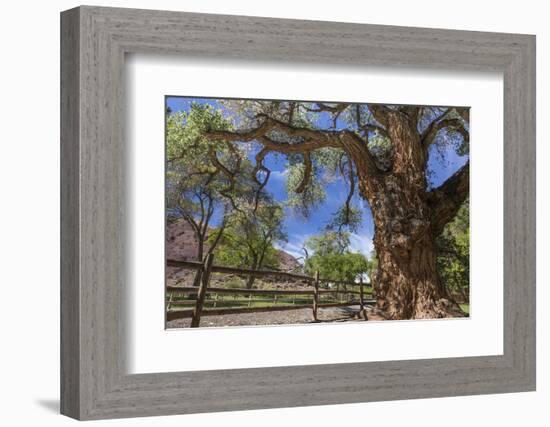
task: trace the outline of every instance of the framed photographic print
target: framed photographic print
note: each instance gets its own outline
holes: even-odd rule
[[[166,178],[167,234],[166,239],[167,327],[200,327],[202,315],[214,316],[206,324],[214,326],[330,322],[364,318],[396,320],[464,317],[469,315],[469,108],[453,107],[202,98],[166,97]]]
[[[93,7],[84,6],[61,13],[62,59],[62,224],[61,412],[78,420],[189,413],[535,390],[535,41],[534,36]]]

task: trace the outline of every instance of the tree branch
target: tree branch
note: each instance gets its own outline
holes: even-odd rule
[[[363,130],[368,131],[376,132],[387,137],[388,135],[387,131],[383,127],[372,124],[366,124],[361,127]]]
[[[306,111],[313,112],[327,112],[332,113],[332,127],[336,129],[337,121],[344,110],[349,107],[350,104],[346,103],[336,104],[333,106],[318,102],[316,103],[317,107],[315,108],[311,108],[304,106],[303,107]]]
[[[318,130],[296,127],[267,116],[263,115],[264,121],[256,128],[243,131],[214,131],[205,133],[206,137],[213,141],[241,141],[245,142],[255,140],[262,144],[266,149],[286,154],[293,153],[299,153],[304,154],[322,148],[343,148],[357,165],[357,169],[362,171],[368,176],[374,176],[380,172],[365,142],[356,134],[348,130],[338,131]],[[274,141],[269,135],[274,129],[289,136],[302,138],[301,142],[282,142]],[[307,164],[306,155],[304,158]]]
[[[208,250],[207,255],[211,254],[217,246],[222,236],[227,225],[227,217],[225,213],[224,214],[222,223],[219,228],[218,228],[216,237],[212,242]]]
[[[462,107],[455,107],[454,109],[462,118],[466,123],[469,123],[470,121],[469,112],[470,114],[470,108]]]
[[[329,112],[338,114],[338,115],[342,113],[350,104],[346,103],[339,103],[332,106],[324,103],[316,102],[317,108],[309,108],[304,106],[303,108],[311,112]]]
[[[371,112],[373,116],[376,120],[378,122],[382,125],[387,129],[388,123],[388,116],[391,111],[393,111],[391,109],[384,105],[376,104],[368,104],[369,111]]]
[[[344,224],[340,224],[339,231],[341,231],[342,225],[346,224],[346,225],[350,226],[351,203],[355,190],[355,178],[353,169],[353,165],[350,159],[348,157],[348,171],[349,191],[345,202],[344,209],[345,209]]]
[[[318,130],[296,127],[264,115],[258,116],[264,119],[261,125],[255,128],[242,131],[215,131],[207,132],[203,135],[212,141],[235,141],[248,142],[256,140],[266,147],[273,151],[287,154],[292,153],[302,153],[328,147],[337,148],[342,147],[338,139],[339,131]],[[273,131],[279,131],[291,137],[298,137],[304,139],[300,142],[281,142],[275,141],[268,136]]]
[[[303,157],[304,157],[304,170],[303,177],[299,185],[295,188],[295,193],[299,194],[303,193],[309,182],[311,176],[312,168],[312,164],[310,154],[306,152]]]
[[[220,190],[219,193],[225,197],[231,204],[233,208],[237,211],[241,212],[241,209],[237,205],[235,201],[232,193],[235,187],[235,178],[240,169],[241,163],[241,158],[237,156],[237,165],[235,171],[230,170],[219,160],[215,151],[213,147],[209,147],[209,155],[212,162],[228,179],[229,183],[226,187]]]
[[[416,124],[418,121],[419,114],[421,110],[421,107],[417,106],[409,105],[404,105],[399,108],[399,112],[400,111],[409,116],[410,119]]]
[[[206,212],[206,216],[203,223],[201,233],[202,236],[205,237],[208,231],[208,226],[212,217],[214,213],[214,205],[215,203],[213,198],[211,194],[207,196],[208,200],[208,206]]]
[[[228,179],[232,180],[233,179],[235,174],[234,172],[229,170],[219,159],[216,152],[213,147],[210,147],[208,153],[211,161],[216,168],[228,177]]]
[[[439,235],[443,230],[444,226],[454,218],[460,207],[469,195],[469,160],[465,165],[449,178],[439,187],[427,193],[428,202],[432,209],[432,228],[435,236]]]
[[[256,164],[252,172],[252,176],[258,185],[255,195],[253,213],[256,214],[259,204],[260,196],[262,191],[267,184],[270,176],[271,172],[263,163],[265,156],[269,153],[269,149],[264,147],[255,155]],[[265,173],[265,177],[263,181],[260,181],[257,176],[257,175],[260,170]]]
[[[368,131],[380,133],[381,134],[387,136],[386,130],[382,127],[372,123],[362,123],[361,119],[361,115],[360,104],[355,104],[355,118],[356,126],[358,131],[364,131],[367,142],[368,144]]]
[[[198,235],[200,235],[200,229],[197,223],[193,217],[193,216],[186,212],[183,208],[179,207],[178,208],[179,212],[182,216],[188,223],[192,227],[194,232]]]
[[[455,131],[461,134],[465,142],[469,142],[469,133],[464,126],[464,124],[461,119],[455,118],[448,119],[436,120],[430,124],[424,132],[421,137],[423,145],[427,148],[436,140],[437,135],[441,130],[446,129],[450,129]],[[445,112],[444,115],[448,115]]]
[[[381,171],[376,164],[373,156],[369,150],[366,142],[361,139],[358,135],[350,131],[342,131],[341,142],[344,150],[356,165],[357,172],[365,175],[363,177],[373,177],[379,175]]]

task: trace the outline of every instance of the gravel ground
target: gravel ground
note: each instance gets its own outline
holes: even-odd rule
[[[276,312],[269,312],[238,314],[231,314],[211,316],[206,316],[201,319],[200,327],[244,326],[265,325],[300,324],[314,323],[311,308],[293,310]],[[347,307],[333,307],[320,309],[318,315],[319,323],[358,321],[365,321],[359,315],[359,306],[349,306]],[[168,322],[167,328],[184,328],[189,327],[191,319],[179,319]],[[384,320],[379,316],[372,312],[370,308],[367,308],[367,315],[369,320]]]

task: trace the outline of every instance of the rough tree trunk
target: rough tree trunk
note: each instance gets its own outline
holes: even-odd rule
[[[198,236],[197,239],[197,261],[199,262],[203,262],[205,261],[204,256],[204,239],[202,236]]]
[[[246,284],[246,289],[252,289],[253,285],[255,281],[255,276],[252,275],[248,277]]]
[[[255,276],[253,275],[249,275],[251,276],[248,276],[246,284],[246,289],[252,289],[253,286],[255,281]],[[252,264],[250,268],[252,270],[257,270],[258,268],[258,262],[256,257],[254,257],[253,260]]]
[[[389,135],[396,150],[393,160],[393,173],[376,177],[359,175],[359,184],[362,195],[368,200],[372,211],[375,225],[374,244],[378,259],[377,286],[376,295],[378,308],[389,319],[422,319],[464,316],[457,304],[448,297],[440,284],[436,266],[436,248],[435,239],[440,230],[440,220],[430,204],[425,172],[427,154],[418,148],[420,144],[417,131],[404,120],[397,121],[390,117],[388,124]]]
[[[196,233],[197,243],[197,261],[200,262],[204,262],[203,258],[204,248],[204,237]],[[193,284],[192,286],[197,288],[200,286],[201,276],[202,278],[201,270],[197,270],[194,277]],[[197,294],[192,294],[195,295]]]
[[[415,186],[401,181],[398,186],[393,186],[391,180],[383,190],[373,211],[376,229],[374,243],[378,258],[377,305],[389,319],[422,319],[463,316],[458,305],[448,298],[440,284],[436,266],[436,253],[435,232],[431,219],[431,210],[422,196],[422,192],[416,191]]]
[[[377,248],[379,259],[379,280],[377,292],[377,305],[389,319],[424,319],[462,316],[463,314],[457,304],[447,297],[443,289],[440,285],[436,268],[436,255],[434,237],[427,233],[417,241],[412,243],[408,247],[386,245],[387,239],[392,240],[391,236],[377,237]]]

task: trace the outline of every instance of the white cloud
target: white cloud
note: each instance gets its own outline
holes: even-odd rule
[[[304,263],[304,257],[305,255],[302,249],[306,240],[311,236],[308,234],[294,234],[288,236],[288,242],[283,242],[274,245],[276,248],[284,251],[288,253],[294,257],[302,264]]]
[[[272,179],[278,181],[285,181],[287,177],[288,173],[288,169],[286,169],[282,171],[271,171],[270,175],[270,179]]]
[[[284,251],[295,257],[303,265],[305,255],[303,249],[304,244],[311,234],[294,234],[288,236],[288,242],[282,242],[274,245],[276,248]],[[374,247],[373,244],[372,237],[365,234],[350,233],[350,250],[353,252],[357,252],[369,257]],[[309,255],[312,255],[311,251]]]
[[[372,237],[365,235],[361,235],[354,233],[350,233],[350,248],[352,252],[358,252],[370,258],[371,251],[373,250],[373,244]]]

